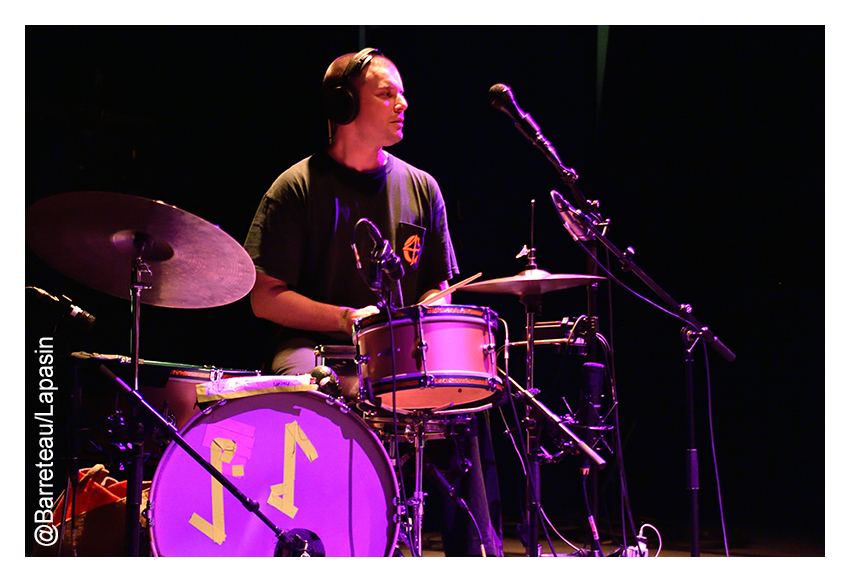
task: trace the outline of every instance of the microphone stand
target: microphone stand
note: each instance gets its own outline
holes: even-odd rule
[[[595,363],[600,363],[598,357],[598,343],[595,332],[598,328],[597,283],[592,283],[586,286],[587,302],[587,317],[590,324],[590,331],[585,336],[587,349],[586,362]],[[588,510],[591,515],[596,515],[598,510],[598,470],[596,466],[591,466],[585,457],[581,465],[581,473],[583,478],[587,478],[588,486]],[[590,240],[587,245],[588,256],[586,266],[586,274],[590,276],[598,276],[597,253],[596,241]],[[586,384],[590,381],[587,374],[584,374],[582,380],[585,384],[583,394],[587,395],[590,391]],[[586,430],[585,438],[589,437],[590,431]],[[587,402],[581,402],[582,406],[587,406]]]
[[[572,208],[556,191],[552,193],[553,200],[564,220],[564,224],[573,237],[588,254],[591,261],[596,257],[595,241],[599,241],[620,261],[625,272],[633,272],[667,304],[672,312],[686,322],[682,335],[685,347],[686,382],[689,430],[689,440],[687,452],[688,472],[688,488],[691,492],[692,520],[692,555],[699,556],[698,541],[698,509],[697,505],[698,477],[697,453],[694,441],[692,372],[693,357],[691,353],[697,341],[701,339],[711,346],[727,361],[732,362],[737,357],[709,329],[701,324],[692,314],[692,307],[687,304],[679,304],[633,262],[633,249],[628,248],[626,253],[621,252],[597,227],[608,225],[594,214],[593,206],[578,189],[575,183],[579,176],[575,171],[564,166],[552,145],[542,134],[539,127],[530,116],[518,108],[509,87],[497,83],[489,90],[491,104],[513,119],[518,130],[537,148],[556,169],[563,182],[568,186],[579,209]],[[595,313],[595,298],[589,289],[588,302],[589,314]],[[576,219],[587,234],[573,232],[575,225],[570,216]],[[587,245],[581,244],[582,239],[592,244]]]
[[[699,486],[698,467],[698,457],[695,440],[693,384],[693,350],[699,340],[703,340],[729,362],[735,361],[736,356],[711,330],[696,319],[691,305],[678,303],[644,271],[633,261],[634,251],[629,247],[624,253],[606,237],[599,227],[605,223],[592,213],[587,213],[573,207],[562,198],[559,193],[553,191],[552,198],[565,223],[573,217],[588,234],[589,240],[599,241],[619,260],[624,272],[632,272],[665,302],[671,312],[686,323],[681,332],[684,349],[685,373],[685,384],[688,430],[688,443],[686,451],[687,470],[686,485],[689,492],[691,531],[691,556],[699,556],[699,520],[698,497]],[[584,201],[586,208],[590,205],[575,186],[574,181],[567,181],[575,197]],[[587,251],[579,236],[576,240]]]
[[[276,556],[284,550],[288,550],[290,555],[304,555],[312,546],[298,535],[289,533],[277,527],[259,508],[259,503],[249,498],[234,485],[217,469],[199,453],[193,449],[172,424],[168,421],[140,395],[138,391],[129,386],[104,365],[100,364],[99,371],[126,392],[134,400],[134,404],[151,416],[159,427],[166,433],[167,437],[175,442],[242,503],[245,508],[256,515],[265,524],[272,530],[278,541],[276,547]],[[138,523],[138,513],[134,521]]]

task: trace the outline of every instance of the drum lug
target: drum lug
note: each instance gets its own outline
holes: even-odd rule
[[[434,375],[430,374],[425,374],[420,378],[419,383],[419,388],[430,388],[436,386],[436,380]]]
[[[215,408],[223,406],[227,404],[228,400],[226,398],[221,400],[217,401],[210,405],[202,411],[201,415],[210,415]]]
[[[148,528],[153,527],[154,522],[151,513],[153,508],[153,504],[149,496],[147,503],[145,507],[141,513],[142,517],[144,518]]]
[[[393,497],[393,503],[396,508],[396,512],[393,516],[393,521],[398,524],[399,523],[407,523],[407,507],[400,497]]]

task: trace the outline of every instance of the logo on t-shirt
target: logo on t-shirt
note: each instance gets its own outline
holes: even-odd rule
[[[425,229],[421,227],[402,222],[399,225],[399,240],[403,241],[402,246],[402,253],[404,261],[411,269],[416,270],[420,260],[423,248]]]

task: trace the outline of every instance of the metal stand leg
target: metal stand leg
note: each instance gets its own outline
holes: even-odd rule
[[[422,536],[425,494],[423,490],[424,456],[424,446],[425,442],[420,427],[414,436],[415,458],[415,475],[414,479],[415,485],[413,497],[408,503],[412,506],[413,517],[412,524],[412,537],[415,548],[412,548],[416,556],[422,557]]]
[[[402,466],[409,458],[404,459],[400,457],[398,444],[403,440],[411,441],[414,446],[414,490],[410,498],[400,500],[397,506],[397,514],[401,524],[399,536],[410,551],[413,557],[422,557],[422,536],[425,500],[426,494],[423,489],[423,480],[425,468],[424,453],[424,447],[427,440],[424,433],[424,423],[416,422],[407,427],[404,435],[399,434],[397,439],[392,436],[387,440],[395,458],[397,473],[397,477],[403,490],[403,475]]]

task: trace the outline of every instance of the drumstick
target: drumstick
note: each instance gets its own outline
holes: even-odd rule
[[[483,275],[481,272],[477,273],[477,274],[451,286],[444,290],[434,295],[430,296],[418,304],[417,306],[427,306],[441,298],[466,285]]]

